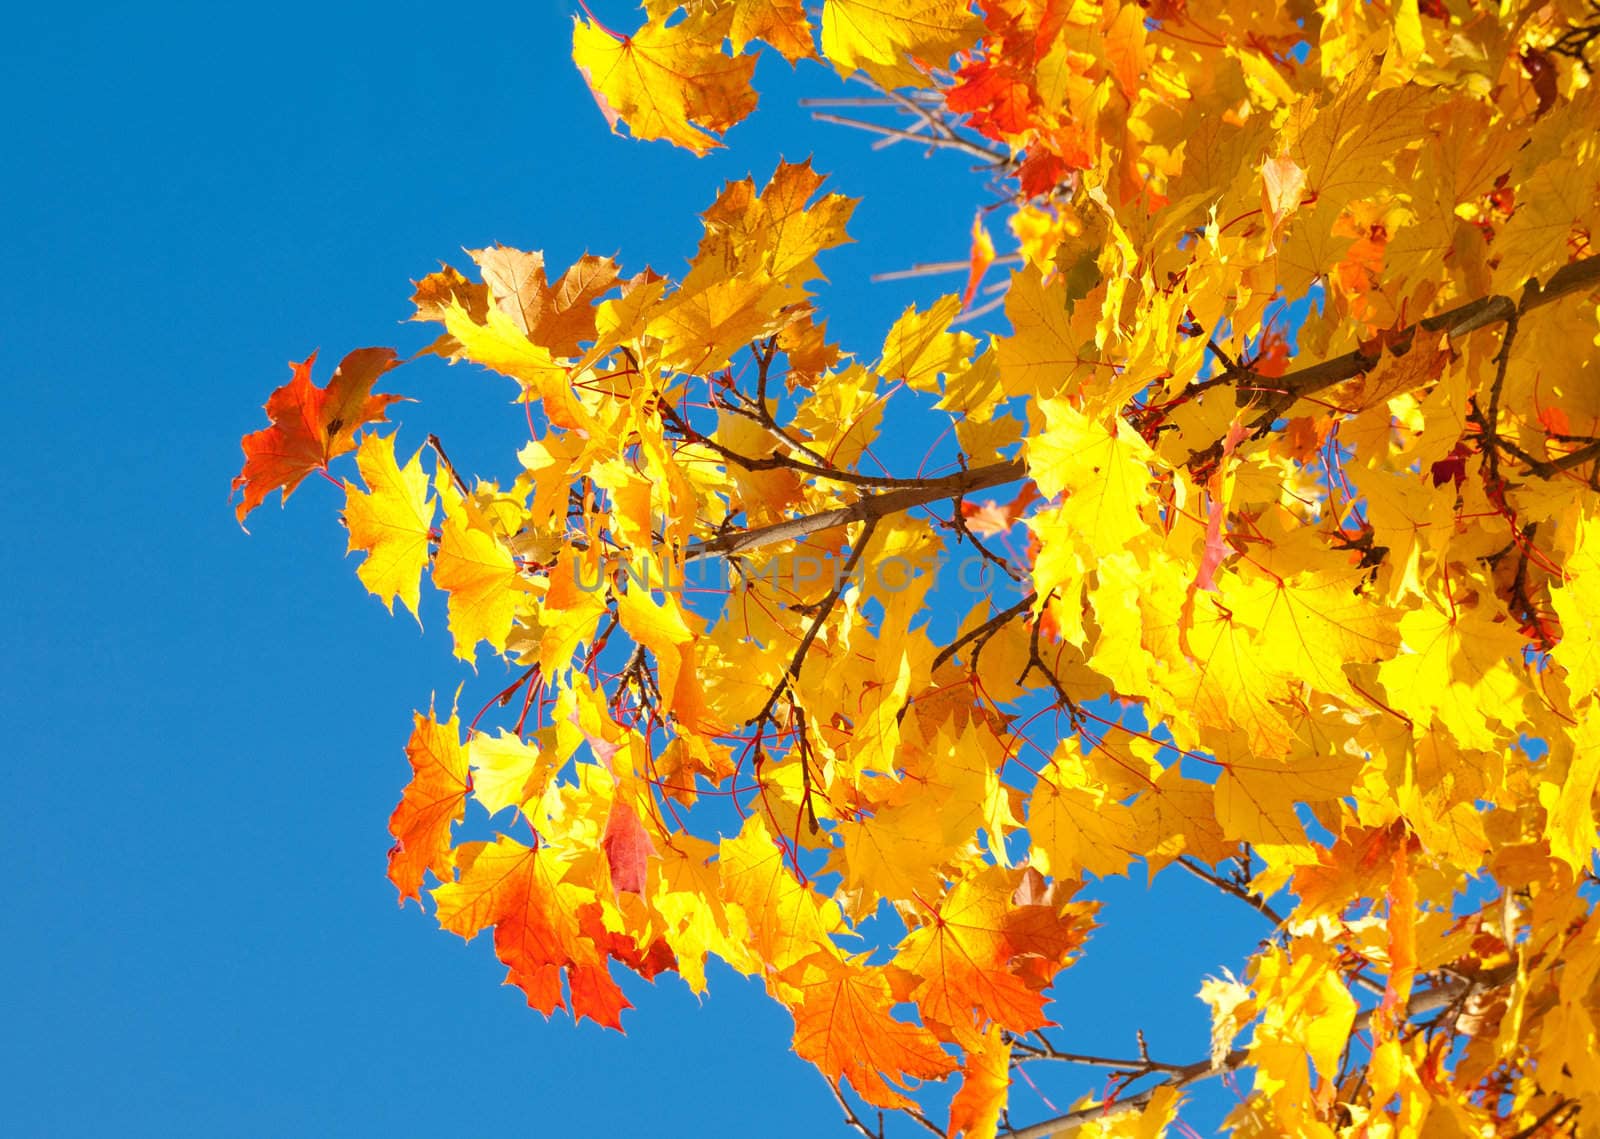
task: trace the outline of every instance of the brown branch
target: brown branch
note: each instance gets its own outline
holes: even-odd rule
[[[930,674],[937,672],[938,668],[949,660],[962,648],[975,641],[985,641],[995,634],[999,629],[1025,611],[1031,606],[1037,595],[1031,592],[1017,603],[1001,611],[959,637],[935,656],[930,667]]]
[[[1040,649],[1041,620],[1054,591],[1041,602],[1041,612],[1032,623],[1030,634],[1030,656],[1024,668],[1015,681],[1020,687],[1031,673],[1037,669],[1045,678],[1056,695],[1058,704],[1065,707],[1075,728],[1080,722],[1081,711],[1066,690],[1057,674],[1043,659]]]
[[[960,135],[943,114],[943,102],[925,103],[909,97],[901,91],[868,78],[863,80],[884,98],[901,109],[933,134],[933,138],[912,132],[899,132],[912,140],[960,150],[983,159],[992,166],[1002,168],[1011,164],[1014,158],[1007,152],[985,146]]]
[[[948,476],[904,484],[898,489],[867,496],[850,505],[757,528],[730,532],[691,546],[685,553],[685,561],[708,556],[730,556],[782,542],[796,540],[815,533],[858,521],[879,519],[934,502],[1017,481],[1026,476],[1027,464],[1019,459],[964,471]]]
[[[803,637],[783,677],[774,689],[760,712],[747,723],[754,724],[769,720],[781,694],[798,680],[805,657],[838,600],[872,538],[878,518],[868,518],[864,529],[844,565],[837,582],[820,603],[816,614]]]
[[[469,489],[446,454],[441,441],[437,435],[430,433],[426,441],[448,473],[453,484],[460,495],[464,498],[470,495]]]
[[[1151,1059],[1141,1043],[1141,1057],[1137,1059],[1123,1059],[1068,1052],[1059,1049],[1040,1032],[1035,1032],[1040,1044],[1034,1044],[1022,1038],[1012,1038],[1011,1043],[1012,1051],[1024,1053],[1018,1061],[1047,1060],[1083,1066],[1105,1068],[1134,1077],[1157,1073],[1178,1073],[1185,1070],[1185,1066],[1164,1063]]]
[[[884,476],[872,476],[777,454],[760,457],[743,455],[696,429],[664,402],[658,409],[664,423],[679,433],[684,441],[706,447],[727,462],[750,471],[787,469],[830,481],[877,488],[893,488],[914,485],[917,481]],[[784,441],[793,444],[789,438],[780,434]]]
[[[1502,294],[1480,298],[1419,321],[1399,331],[1395,339],[1408,349],[1417,331],[1444,332],[1453,340],[1485,326],[1503,323],[1576,292],[1600,286],[1600,254],[1571,262],[1554,273],[1544,285],[1530,280],[1520,303]],[[1238,405],[1246,406],[1265,392],[1270,396],[1251,425],[1258,438],[1298,401],[1334,385],[1366,373],[1376,366],[1381,356],[1359,350],[1273,378],[1255,376],[1247,370],[1241,371],[1241,378],[1258,382],[1240,387],[1235,395]],[[1220,441],[1189,456],[1188,465],[1200,463],[1221,447]],[[1568,465],[1579,465],[1592,455]]]
[[[942,274],[969,271],[971,264],[970,258],[940,262],[918,263],[906,269],[873,274],[869,279],[875,283],[918,278]],[[1023,260],[1021,254],[1007,254],[995,258],[989,265],[1020,264]]]
[[[845,1122],[867,1139],[884,1139],[884,1119],[882,1111],[878,1111],[877,1127],[875,1131],[862,1121],[854,1109],[846,1099],[842,1091],[834,1081],[828,1080],[828,1085],[845,1117]]]
[[[1196,861],[1181,855],[1176,862],[1191,874],[1224,892],[1243,901],[1272,922],[1275,927],[1281,927],[1285,920],[1261,897],[1253,893],[1246,887],[1212,872]]]
[[[1001,1132],[998,1139],[1042,1139],[1069,1128],[1140,1110],[1163,1088],[1177,1089],[1243,1067],[1248,1061],[1249,1049],[1235,1049],[1215,1065],[1209,1058],[1171,1069],[1169,1078],[1113,1103],[1081,1108],[1038,1123]],[[1412,996],[1406,1007],[1407,1020],[1444,1008],[1472,993],[1496,989],[1510,982],[1516,971],[1515,965],[1508,965],[1471,980],[1446,981]],[[1356,1016],[1351,1035],[1367,1030],[1375,1010],[1368,1009]]]
[[[1501,347],[1496,360],[1496,371],[1491,386],[1487,422],[1483,431],[1490,444],[1485,453],[1490,482],[1496,494],[1500,491],[1498,431],[1500,404],[1514,342],[1519,325],[1519,315],[1514,311],[1506,320]]]

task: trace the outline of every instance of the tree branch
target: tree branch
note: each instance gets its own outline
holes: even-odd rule
[[[1530,280],[1520,303],[1502,294],[1479,298],[1410,325],[1398,333],[1396,339],[1409,346],[1417,331],[1444,332],[1454,340],[1482,327],[1505,322],[1583,289],[1600,287],[1600,254],[1569,263],[1553,274],[1544,286]],[[1263,386],[1241,386],[1235,395],[1239,406],[1246,406],[1265,391],[1270,397],[1252,424],[1257,438],[1300,399],[1370,371],[1382,358],[1359,350],[1273,378],[1256,377]],[[1195,465],[1220,448],[1220,442],[1191,455],[1189,465]],[[1250,379],[1253,374],[1243,369],[1241,378]]]
[[[1176,862],[1191,874],[1224,892],[1243,901],[1272,922],[1275,927],[1281,927],[1284,920],[1263,898],[1250,892],[1248,888],[1212,872],[1196,861],[1185,856],[1180,856]]]
[[[997,613],[959,637],[936,655],[930,667],[930,674],[935,672],[962,648],[975,641],[985,641],[1006,624],[1028,609],[1036,598],[1036,593],[1030,592],[1015,604]]]
[[[1170,1069],[1169,1077],[1116,1102],[1081,1108],[1038,1123],[1000,1133],[999,1139],[1043,1139],[1069,1128],[1140,1110],[1163,1088],[1180,1088],[1244,1066],[1249,1060],[1249,1049],[1234,1049],[1217,1065],[1208,1059]],[[1406,1007],[1406,1018],[1410,1019],[1443,1008],[1475,992],[1491,990],[1507,984],[1515,974],[1516,965],[1508,965],[1471,980],[1447,981],[1412,996]],[[1367,1010],[1356,1016],[1351,1035],[1368,1029],[1374,1010]]]
[[[878,519],[934,502],[1017,481],[1026,476],[1027,466],[1025,460],[1018,459],[960,472],[941,478],[923,480],[898,489],[867,496],[850,505],[753,529],[733,531],[691,546],[685,553],[685,561],[708,556],[728,556],[782,542],[796,540],[811,534],[859,521]]]

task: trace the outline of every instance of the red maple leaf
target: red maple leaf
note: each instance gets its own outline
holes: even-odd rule
[[[365,423],[385,420],[388,405],[403,398],[394,394],[374,395],[370,391],[380,375],[399,364],[393,349],[368,347],[346,354],[325,389],[314,386],[310,379],[316,352],[301,362],[292,364],[292,379],[272,393],[264,406],[272,426],[244,436],[241,442],[246,460],[230,489],[243,494],[235,512],[240,523],[275,489],[281,489],[285,502],[305,476],[316,469],[325,469],[330,460],[355,448],[355,431]]]

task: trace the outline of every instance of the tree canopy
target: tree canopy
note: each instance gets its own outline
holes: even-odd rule
[[[760,46],[867,82],[852,121],[887,138],[966,153],[998,187],[973,223],[965,291],[907,311],[864,353],[834,345],[811,292],[855,205],[805,162],[725,186],[705,212],[700,247],[680,280],[593,255],[557,272],[537,253],[496,246],[415,282],[415,319],[441,326],[427,353],[506,377],[530,435],[505,480],[456,470],[442,441],[385,434],[394,351],[356,349],[319,385],[311,358],[266,403],[269,426],[245,437],[238,518],[317,471],[339,486],[360,581],[417,614],[423,577],[444,594],[457,657],[503,659],[510,682],[477,713],[417,711],[406,752],[413,775],[390,821],[389,879],[462,938],[485,933],[531,1006],[622,1027],[621,970],[705,987],[708,956],[759,979],[794,1018],[793,1050],[831,1081],[850,1125],[879,1136],[885,1111],[949,1137],[1161,1135],[1197,1081],[1237,1072],[1236,1136],[1600,1136],[1600,915],[1595,914],[1600,698],[1600,98],[1593,75],[1600,6],[1582,3],[1105,0],[824,0],[819,17],[796,0],[651,3],[630,35],[578,16],[572,55],[610,127],[706,153],[757,106],[751,80]],[[1243,975],[1204,979],[1213,1048],[1180,1061],[1064,1054],[1049,1036],[1051,987],[1094,943],[1086,876],[1193,873],[1271,923]],[[1111,1068],[1054,1118],[1006,1112],[1018,1069],[1053,1061]],[[889,469],[873,448],[927,431],[921,470]],[[957,1085],[947,1111],[925,1112],[918,1088]],[[495,837],[462,838],[472,813]]]

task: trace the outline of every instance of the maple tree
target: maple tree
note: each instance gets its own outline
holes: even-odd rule
[[[794,1051],[823,1072],[856,1130],[878,1136],[887,1110],[947,1136],[1156,1136],[1174,1122],[1191,1084],[1235,1072],[1242,1094],[1227,1123],[1237,1136],[1600,1136],[1600,915],[1595,911],[1600,722],[1600,96],[1593,76],[1600,8],[1573,0],[1506,6],[1471,0],[1074,3],[1067,0],[824,0],[819,25],[798,0],[650,4],[632,35],[577,17],[573,56],[611,128],[705,152],[757,104],[750,82],[759,45],[871,81],[857,126],[973,157],[1005,188],[974,222],[965,292],[904,313],[869,360],[831,345],[810,293],[854,206],[804,163],[723,188],[681,281],[588,255],[556,277],[537,253],[492,247],[416,283],[415,318],[443,326],[427,353],[509,377],[531,434],[509,481],[467,480],[434,437],[402,464],[386,420],[392,351],[357,350],[318,388],[308,359],[266,404],[271,426],[245,438],[239,517],[318,470],[338,484],[361,582],[418,614],[423,576],[442,592],[458,658],[503,657],[511,679],[474,719],[419,711],[406,752],[414,774],[391,820],[390,879],[457,935],[485,933],[531,1006],[621,1027],[620,970],[705,987],[708,956],[761,980],[794,1017]],[[1046,999],[1059,976],[1094,945],[1086,876],[1195,874],[1271,923],[1242,976],[1205,979],[1213,1050],[1178,1061],[1074,1055],[1055,1044]],[[1047,1062],[1111,1068],[1071,1110],[1036,1122],[1006,1112],[1016,1071]],[[873,443],[926,424],[930,473],[883,470]],[[1006,268],[1002,327],[979,337],[982,286]],[[926,1113],[913,1092],[949,1081],[948,1113]],[[328,473],[351,450],[358,483]],[[497,833],[466,840],[469,810]]]

